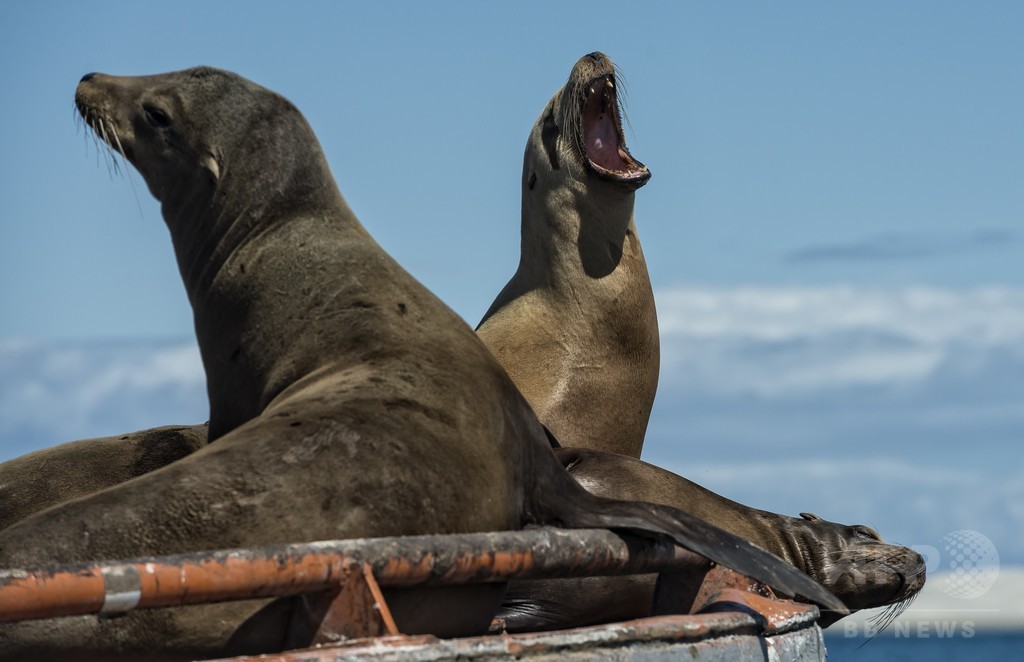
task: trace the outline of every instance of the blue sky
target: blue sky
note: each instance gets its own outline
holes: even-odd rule
[[[524,141],[534,119],[580,54],[602,48],[623,68],[627,84],[632,151],[655,175],[637,197],[637,217],[654,284],[849,283],[886,287],[925,282],[955,287],[1021,281],[1024,144],[1024,88],[1019,84],[1024,8],[1012,3],[859,3],[842,8],[806,3],[639,3],[624,13],[621,3],[230,3],[179,3],[173,10],[132,2],[89,4],[5,3],[0,9],[2,117],[0,176],[5,202],[0,271],[2,316],[0,336],[64,338],[190,334],[189,313],[157,206],[139,179],[112,178],[72,115],[72,98],[77,78],[89,71],[142,75],[205,63],[232,69],[288,96],[303,110],[319,135],[344,194],[383,246],[465,317],[475,322],[514,269],[518,247],[519,178]]]
[[[932,545],[955,529],[976,529],[993,539],[1005,562],[1024,563],[1024,456],[1024,110],[1024,6],[1017,3],[608,3],[189,3],[7,3],[0,6],[0,119],[0,310],[0,460],[58,441],[205,418],[202,378],[191,342],[191,317],[158,207],[137,175],[113,175],[72,114],[73,88],[83,73],[146,74],[206,64],[232,69],[289,97],[311,120],[347,200],[384,248],[474,325],[517,263],[521,156],[531,124],[581,54],[602,49],[626,74],[630,149],[654,174],[637,196],[636,217],[657,296],[664,343],[662,381],[644,456],[748,504],[789,513],[810,510],[830,519],[871,524],[902,543]]]

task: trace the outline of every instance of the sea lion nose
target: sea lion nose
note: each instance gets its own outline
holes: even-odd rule
[[[595,61],[601,61],[605,57],[603,53],[598,51],[593,52],[585,56]]]
[[[97,75],[97,73],[95,72],[91,72],[86,74],[80,79],[81,84],[89,81]]]

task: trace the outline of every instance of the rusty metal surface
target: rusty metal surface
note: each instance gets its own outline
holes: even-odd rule
[[[824,659],[824,641],[816,623],[817,607],[772,598],[772,592],[761,584],[681,548],[600,530],[537,529],[532,531],[337,541],[180,555],[84,566],[0,571],[0,621],[88,613],[118,613],[129,609],[259,597],[300,595],[290,628],[293,641],[316,641],[320,647],[236,660],[295,662],[322,662],[371,657],[384,660],[501,659],[569,660],[602,657],[629,660],[783,660],[816,661]],[[699,610],[700,614],[657,616],[640,620],[562,631],[441,640],[427,636],[377,636],[397,632],[379,587],[502,581],[512,578],[588,576],[660,571],[665,608]]]
[[[362,567],[363,579],[367,588],[372,596],[374,601],[374,608],[377,612],[387,634],[391,636],[401,634],[387,604],[382,591],[372,571],[372,566],[368,563],[364,563]]]
[[[457,658],[478,660],[497,659],[565,660],[605,658],[624,660],[702,660],[708,662],[758,660],[820,662],[826,656],[820,629],[810,619],[802,629],[772,636],[763,636],[762,623],[750,615],[737,612],[721,612],[696,615],[659,616],[620,623],[544,633],[530,633],[445,640],[428,637],[390,637],[350,641],[343,644],[257,657],[230,658],[232,662],[336,662],[358,659],[428,661]]]
[[[706,568],[706,559],[669,543],[613,534],[606,530],[535,529],[528,531],[348,540],[195,553],[104,563],[23,570],[0,570],[0,622],[25,619],[84,614],[119,610],[300,594],[328,590],[355,567],[368,562],[379,584],[386,587],[503,581],[514,578],[571,577]]]
[[[699,613],[707,613],[725,611],[741,611],[752,615],[761,620],[765,634],[777,634],[805,627],[808,621],[815,622],[819,614],[816,606],[799,603],[789,600],[769,598],[745,591],[727,588],[719,592],[712,603],[701,607]]]
[[[285,649],[309,643],[316,644],[331,643],[350,639],[400,634],[366,563],[361,567],[351,566],[346,569],[336,587],[324,591],[304,594],[295,598],[292,607],[290,621],[285,640]]]
[[[815,621],[820,613],[816,606],[777,598],[769,587],[758,581],[740,574],[723,566],[715,566],[706,574],[690,610],[691,613],[706,613],[714,611],[744,611],[762,620],[766,634],[777,634],[806,626],[807,621]]]
[[[774,599],[775,594],[769,587],[759,581],[741,574],[729,568],[716,564],[707,573],[702,583],[699,591],[694,601],[694,608],[690,611],[697,611],[704,605],[714,602],[716,594],[725,589],[735,589]]]

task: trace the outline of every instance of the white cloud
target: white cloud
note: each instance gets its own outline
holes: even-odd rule
[[[43,446],[75,439],[116,434],[158,425],[202,422],[206,417],[205,377],[195,342],[59,343],[50,344],[17,340],[0,341],[0,368],[4,377],[0,380],[0,458],[10,457]]]
[[[839,462],[832,460],[821,459],[789,460],[761,460],[752,463],[704,464],[689,465],[688,471],[699,473],[708,480],[718,484],[733,485],[761,481],[769,484],[771,477],[793,473],[819,483],[858,482],[863,486],[864,482],[891,482],[895,480],[908,487],[942,487],[950,489],[975,487],[984,477],[976,472],[961,469],[913,464],[902,461],[877,458]],[[799,491],[803,491],[803,486],[798,486]]]
[[[793,337],[813,337],[848,330],[889,332],[927,342],[962,340],[969,342],[1002,342],[1024,336],[1024,289],[996,287],[959,291],[922,287],[875,291],[845,286],[826,287],[724,288],[681,287],[657,292],[662,331],[702,337],[736,337],[783,340]]]
[[[836,286],[832,287],[720,288],[681,287],[657,292],[663,356],[663,380],[694,390],[725,394],[749,393],[771,398],[858,387],[911,387],[950,372],[967,377],[985,372],[992,362],[1012,361],[1024,367],[1024,288],[992,287],[961,291],[914,287],[888,291]]]

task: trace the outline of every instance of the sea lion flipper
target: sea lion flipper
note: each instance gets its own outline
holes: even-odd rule
[[[665,505],[602,499],[588,494],[591,498],[599,500],[599,504],[584,504],[577,501],[580,506],[565,524],[575,527],[598,527],[624,530],[646,537],[666,537],[674,542],[715,562],[766,584],[779,593],[788,596],[800,596],[839,614],[849,614],[845,604],[820,584],[789,563],[745,540],[675,508]]]

